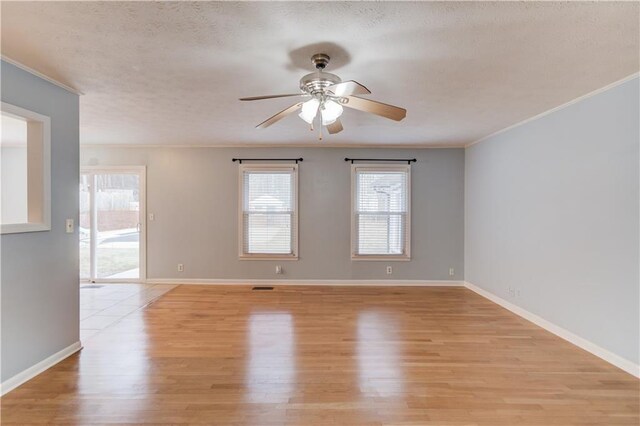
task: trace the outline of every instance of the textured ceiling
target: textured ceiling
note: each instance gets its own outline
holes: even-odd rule
[[[407,119],[399,123],[351,110],[344,111],[344,132],[324,138],[323,145],[386,145],[461,146],[639,71],[639,3],[581,2],[459,2],[388,3],[340,2],[312,3],[264,2],[2,2],[2,54],[81,91],[81,142],[89,144],[212,145],[261,144],[319,144],[302,120],[293,115],[265,130],[256,130],[255,125],[293,102],[287,99],[242,103],[238,97],[296,92],[299,78],[312,69],[308,58],[318,51],[334,56],[327,70],[365,84],[373,93],[370,98],[407,108]]]

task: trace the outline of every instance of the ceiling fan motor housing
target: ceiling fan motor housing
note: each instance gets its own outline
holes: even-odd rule
[[[318,72],[308,74],[302,77],[300,81],[300,89],[304,92],[313,95],[323,93],[326,88],[330,86],[341,82],[342,80],[337,75],[320,71]]]
[[[300,81],[300,89],[305,93],[313,95],[323,94],[326,88],[334,84],[340,83],[342,81],[336,74],[327,73],[323,71],[329,63],[330,57],[322,52],[311,56],[311,60],[318,72],[308,74],[302,77]]]

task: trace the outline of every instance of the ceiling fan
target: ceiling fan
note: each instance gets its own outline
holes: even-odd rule
[[[406,109],[359,97],[354,95],[367,95],[371,93],[366,87],[353,80],[343,82],[338,76],[324,71],[329,62],[330,58],[327,54],[315,54],[310,58],[317,71],[303,76],[300,81],[300,93],[239,98],[243,101],[249,101],[289,97],[299,97],[303,100],[279,112],[256,126],[258,128],[265,128],[298,111],[301,119],[308,123],[313,131],[313,125],[317,120],[319,131],[319,139],[322,140],[322,127],[325,126],[329,134],[336,134],[344,129],[339,118],[343,112],[343,107],[346,107],[374,114],[397,121],[402,120],[406,115]]]

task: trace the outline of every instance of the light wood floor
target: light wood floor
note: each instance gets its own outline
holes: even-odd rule
[[[156,424],[331,425],[510,425],[639,424],[639,380],[525,321],[464,288],[284,287],[265,292],[251,291],[248,287],[178,286],[142,311],[137,311],[91,338],[81,351],[1,399],[2,424],[58,424],[71,425],[152,423]]]

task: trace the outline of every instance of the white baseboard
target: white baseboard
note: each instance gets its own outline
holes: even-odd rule
[[[442,280],[341,280],[296,279],[154,279],[152,278],[145,281],[149,284],[178,284],[201,285],[288,285],[286,286],[297,285],[344,286],[405,286],[420,287],[443,286],[456,286],[464,287],[464,281]]]
[[[489,292],[469,282],[463,284],[469,289],[497,304],[565,340],[617,367],[634,376],[640,378],[640,365],[619,356],[559,326]]]
[[[0,384],[0,396],[4,395],[8,393],[56,364],[82,349],[82,346],[80,340],[45,359],[6,380]]]

